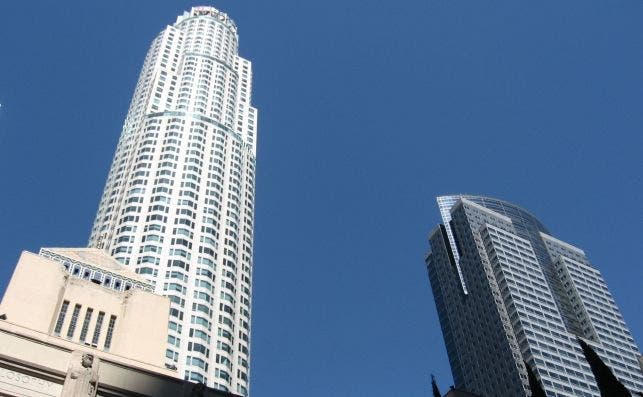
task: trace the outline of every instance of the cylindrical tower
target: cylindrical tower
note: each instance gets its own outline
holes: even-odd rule
[[[251,106],[251,63],[238,56],[238,38],[236,25],[227,15],[211,7],[196,7],[179,16],[175,24],[167,27],[155,38],[146,57],[123,128],[92,230],[89,245],[102,249],[152,282],[157,293],[166,295],[173,301],[170,315],[166,366],[177,369],[178,376],[242,395],[248,395],[252,271],[257,110]]]

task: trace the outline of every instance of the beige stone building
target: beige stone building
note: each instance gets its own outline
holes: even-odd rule
[[[41,249],[40,255],[23,251],[0,305],[0,396],[223,396],[230,395],[177,379],[176,368],[167,368],[164,364],[170,303],[168,298],[152,293],[153,286],[99,250],[85,248],[53,249]]]

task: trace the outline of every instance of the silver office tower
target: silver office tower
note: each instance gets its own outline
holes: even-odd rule
[[[255,167],[257,129],[257,111],[251,104],[251,63],[239,56],[237,26],[227,15],[211,7],[195,7],[182,15],[155,38],[146,56],[123,128],[92,230],[89,246],[101,248],[154,284],[156,292],[171,298],[166,366],[177,369],[179,376],[242,395],[248,395],[253,245]]]
[[[593,347],[622,383],[633,392],[643,390],[643,375],[638,363],[639,351],[599,271],[592,266],[582,250],[553,237],[536,218],[518,206],[497,199],[475,196],[458,195],[438,197],[438,202],[443,222],[430,233],[431,251],[425,260],[456,387],[486,396],[524,396],[530,394],[525,362],[532,369],[548,396],[600,396],[595,379],[576,339],[580,337]]]

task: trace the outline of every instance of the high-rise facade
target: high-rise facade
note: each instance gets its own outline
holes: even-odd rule
[[[239,56],[237,26],[226,14],[211,7],[195,7],[178,17],[174,24],[166,27],[153,41],[145,59],[122,131],[89,239],[89,246],[102,249],[152,283],[156,292],[168,296],[171,301],[166,367],[177,369],[181,377],[242,395],[248,395],[253,249],[254,200],[257,128],[257,110],[251,105],[252,71],[250,62]]]
[[[463,195],[438,197],[438,202],[443,222],[429,234],[431,250],[427,256],[426,263],[454,380],[456,386],[485,396],[511,396],[530,395],[525,363],[533,370],[548,396],[600,396],[596,382],[576,338],[581,338],[593,347],[622,383],[632,391],[643,391],[643,374],[638,364],[639,350],[600,272],[593,267],[582,250],[552,236],[538,219],[520,207],[494,198]]]

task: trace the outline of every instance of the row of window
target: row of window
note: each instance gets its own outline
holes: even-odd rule
[[[95,309],[88,307],[85,311],[83,322],[77,341],[97,348],[101,334],[105,317],[105,312],[99,311],[94,324],[93,334],[89,342],[87,338]],[[82,307],[80,304],[75,304],[71,314],[71,318],[64,333],[66,338],[72,340],[74,339]],[[70,301],[64,300],[60,308],[58,316],[54,328],[53,335],[61,336],[66,317],[70,306]],[[115,315],[110,315],[109,321],[107,326],[105,338],[102,349],[109,350],[111,346],[117,318]]]
[[[74,277],[84,279],[117,291],[126,291],[134,287],[146,290],[151,290],[150,286],[143,285],[142,283],[114,274],[91,267],[86,264],[61,256],[53,252],[43,249],[40,253],[42,256],[63,264],[64,268]]]

